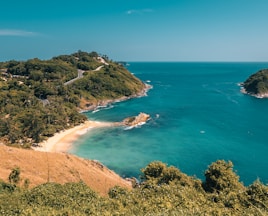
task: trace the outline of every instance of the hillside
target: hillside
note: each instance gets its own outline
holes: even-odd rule
[[[16,145],[28,147],[34,143],[38,143],[52,136],[57,132],[78,125],[86,120],[86,117],[78,111],[94,109],[96,106],[109,103],[115,100],[122,100],[142,95],[146,89],[145,84],[129,72],[120,64],[109,60],[107,56],[100,56],[95,52],[90,53],[80,51],[70,55],[63,55],[55,57],[49,60],[32,59],[25,61],[16,61],[0,62],[0,143]]]
[[[268,97],[268,69],[263,69],[252,75],[243,83],[243,87],[245,92],[253,96],[260,98]]]
[[[110,188],[111,188],[117,185],[126,188],[131,188],[131,183],[125,180],[98,162],[84,159],[72,155],[60,153],[47,153],[30,150],[14,148],[0,145],[0,179],[7,181],[10,173],[12,169],[19,167],[21,171],[21,186],[27,178],[30,182],[30,188],[42,184],[49,182],[60,183],[60,184],[74,182],[78,182],[82,181],[88,185],[92,189],[96,192],[102,195],[107,195]]]
[[[188,215],[223,215],[230,216],[253,215],[259,216],[268,215],[268,186],[263,185],[259,180],[248,186],[244,186],[239,180],[239,176],[233,171],[233,163],[220,160],[211,164],[206,171],[204,181],[188,176],[175,167],[167,165],[158,161],[153,162],[146,166],[142,171],[142,182],[136,185],[132,190],[126,189],[123,180],[109,171],[94,162],[85,161],[66,155],[58,156],[53,153],[53,157],[63,160],[58,167],[51,168],[50,177],[51,181],[57,179],[67,179],[69,174],[69,181],[73,181],[74,176],[80,175],[82,179],[87,181],[91,188],[82,182],[61,184],[55,183],[47,183],[28,189],[27,184],[21,187],[16,185],[19,178],[18,171],[13,169],[9,176],[9,182],[4,182],[0,180],[0,215],[36,215],[40,216],[53,215],[108,215]],[[23,181],[25,177],[29,177],[29,181],[32,182],[32,177],[39,174],[43,176],[45,183],[47,176],[47,167],[39,167],[41,164],[34,165],[35,160],[30,159],[26,166],[25,161],[21,168],[21,176]],[[109,197],[101,196],[92,190],[96,191],[101,190],[106,193],[109,186],[115,183],[119,183],[125,187],[115,187],[110,189],[108,193]],[[80,168],[78,170],[75,166],[65,169],[70,161]],[[14,152],[9,154],[9,156],[13,155],[24,160],[27,160]],[[31,169],[34,175],[27,176],[29,168],[29,167],[36,167]],[[5,153],[14,151],[6,146],[4,149]],[[4,165],[10,168],[16,164],[10,164],[4,163],[1,167]]]

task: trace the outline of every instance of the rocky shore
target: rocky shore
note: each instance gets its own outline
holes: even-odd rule
[[[124,96],[120,98],[114,99],[108,99],[91,102],[85,102],[83,106],[79,108],[79,112],[81,113],[91,111],[97,110],[99,108],[106,107],[110,105],[111,104],[120,102],[135,98],[137,98],[147,96],[147,92],[151,89],[153,88],[153,86],[145,83],[144,86],[144,88],[139,92],[133,95],[126,97],[128,96]]]
[[[252,94],[254,93],[247,92],[245,88],[243,87],[242,86],[240,91],[244,94],[246,94],[252,96],[256,98],[263,99],[264,98],[268,98],[268,92],[266,93]]]

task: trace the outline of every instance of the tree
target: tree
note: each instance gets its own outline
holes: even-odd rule
[[[10,183],[13,184],[18,184],[20,180],[20,169],[21,168],[17,167],[13,169],[10,174],[8,178]]]
[[[36,81],[40,81],[44,78],[44,74],[40,71],[31,71],[30,75],[29,76],[30,79]]]
[[[43,117],[42,113],[38,112],[37,112],[33,109],[29,109],[28,112],[23,112],[20,117],[20,120],[23,126],[23,133],[28,137],[32,138],[35,142],[39,142],[42,140],[41,135],[45,127],[45,123],[42,118]]]
[[[36,86],[34,90],[34,94],[37,98],[42,99],[47,99],[48,94],[49,95],[53,95],[56,94],[56,91],[52,88],[50,86],[46,85],[43,83],[44,84],[40,84]]]
[[[1,119],[0,126],[0,137],[7,135],[9,131],[8,130],[7,120],[5,119]]]
[[[223,160],[218,160],[210,165],[208,169],[205,173],[205,181],[203,184],[204,189],[209,192],[227,192],[239,190],[243,188],[243,184],[239,182],[239,177],[233,170],[233,163],[230,161],[227,162]]]
[[[163,172],[167,167],[163,162],[157,161],[153,161],[155,162],[152,162],[145,167],[145,168],[141,170],[143,174],[142,179],[148,180],[153,178],[157,178],[161,177],[161,176]]]

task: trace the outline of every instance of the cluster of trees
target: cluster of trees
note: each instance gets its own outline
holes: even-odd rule
[[[103,64],[98,59],[98,54],[95,52],[90,53],[80,51],[70,55],[61,55],[45,61],[36,58],[24,62],[20,61],[16,61],[0,62],[0,138],[4,143],[13,144],[17,144],[27,147],[33,143],[37,143],[59,131],[81,123],[85,121],[86,117],[78,112],[78,108],[83,109],[81,101],[87,101],[88,105],[101,99],[113,99],[119,97],[133,95],[140,91],[144,88],[144,84],[125,69],[121,65],[111,62],[99,71],[91,71]],[[85,70],[84,75],[69,85],[63,85],[68,81],[77,77],[79,68]]]
[[[81,79],[74,83],[72,87],[79,91],[86,89],[90,93],[92,97],[99,99],[108,98],[114,99],[115,98],[119,98],[123,96],[130,96],[139,92],[144,88],[144,84],[138,79],[126,70],[123,66],[111,63],[113,64],[107,65],[101,71],[95,72],[88,72],[86,75],[86,79]]]
[[[129,190],[118,187],[111,188],[107,197],[101,197],[90,189],[83,183],[70,183],[63,185],[52,183],[43,184],[31,189],[15,186],[19,179],[17,170],[11,172],[9,184],[4,181],[0,182],[0,214],[3,215],[240,215],[268,215],[268,187],[257,180],[252,184],[246,187],[239,180],[239,178],[233,170],[233,166],[231,162],[219,160],[211,164],[205,173],[205,179],[204,181],[188,176],[175,167],[167,165],[161,162],[152,162],[142,170],[142,176],[143,182],[135,184],[133,189]]]
[[[259,95],[263,94],[268,93],[268,69],[263,69],[252,75],[243,83],[243,87],[245,88],[246,92],[255,95]]]

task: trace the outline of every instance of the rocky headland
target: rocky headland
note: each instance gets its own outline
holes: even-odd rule
[[[268,98],[268,69],[263,69],[252,75],[244,82],[241,85],[241,92],[247,94],[248,94],[257,98]]]

